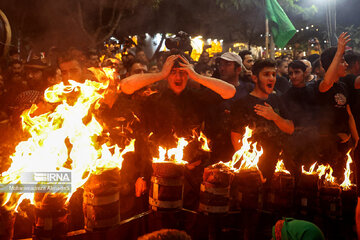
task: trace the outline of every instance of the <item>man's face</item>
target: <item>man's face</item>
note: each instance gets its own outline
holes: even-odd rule
[[[252,67],[254,63],[254,59],[253,59],[252,55],[245,55],[244,59],[243,64],[246,68],[247,70],[251,70]]]
[[[209,53],[207,52],[203,52],[201,55],[202,62],[207,63],[209,62],[210,58],[209,57]]]
[[[15,75],[21,75],[23,71],[23,69],[24,69],[22,64],[16,63],[14,64],[13,64],[11,68],[11,72]]]
[[[343,77],[346,76],[346,72],[348,65],[343,56],[342,58],[339,65],[337,69],[337,72],[339,77]]]
[[[136,56],[140,61],[147,62],[148,60],[144,51],[139,51],[136,55]]]
[[[187,84],[188,80],[188,74],[184,71],[177,68],[173,68],[170,74],[167,79],[169,88],[176,94],[178,95],[179,94],[184,90]]]
[[[237,70],[235,66],[235,62],[229,61],[222,59],[221,58],[219,66],[220,78],[225,81],[227,82],[231,82],[238,75],[240,71]]]
[[[82,76],[82,69],[78,61],[74,60],[70,60],[72,61],[64,62],[59,64],[59,67],[61,71],[62,77],[63,82],[67,82],[69,80],[73,80],[78,82],[82,82],[83,81]]]
[[[157,65],[154,65],[150,67],[149,72],[150,73],[156,73],[160,72],[160,71]]]
[[[90,55],[89,59],[89,63],[90,67],[99,67],[99,63],[100,63],[98,55]]]
[[[43,74],[42,70],[38,69],[30,69],[28,70],[27,71],[27,78],[34,83],[38,83],[42,80]]]
[[[258,88],[264,93],[268,95],[272,93],[276,82],[276,71],[274,67],[265,67],[260,71],[258,76],[253,76],[254,80],[255,84],[256,82],[256,87]]]
[[[134,63],[131,68],[130,72],[130,76],[135,74],[139,74],[146,73],[147,71],[147,66],[140,63]]]
[[[278,72],[282,74],[283,75],[288,75],[288,63],[289,62],[285,61],[278,67],[277,71],[278,69]]]
[[[291,82],[294,87],[304,87],[305,85],[305,74],[301,69],[297,69],[289,68],[289,75]]]

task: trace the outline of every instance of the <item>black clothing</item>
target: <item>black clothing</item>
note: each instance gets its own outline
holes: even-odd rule
[[[288,141],[284,150],[284,160],[286,166],[294,176],[298,177],[301,173],[301,165],[305,165],[307,166],[313,163],[317,156],[316,149],[319,136],[315,116],[318,110],[318,107],[315,100],[315,87],[308,85],[301,88],[292,87],[281,97],[288,110],[290,119],[294,121],[294,133],[290,136]]]
[[[319,133],[319,140],[317,145],[316,143],[318,154],[318,162],[324,164],[329,163],[334,170],[335,177],[342,177],[346,162],[346,153],[350,147],[350,141],[345,142],[339,137],[339,133],[350,134],[349,122],[349,116],[346,107],[349,103],[349,90],[346,84],[341,81],[334,83],[332,87],[326,92],[322,93],[318,90],[321,80],[320,80],[314,84],[316,90],[316,101],[319,106],[316,116]]]
[[[245,132],[245,127],[248,126],[253,130],[253,135],[251,139],[254,142],[258,142],[258,147],[262,147],[264,151],[258,165],[264,176],[269,179],[272,175],[274,171],[276,162],[279,154],[287,137],[276,125],[273,121],[268,120],[263,117],[256,114],[253,107],[258,104],[264,105],[265,102],[272,106],[273,110],[282,117],[286,119],[289,119],[288,113],[280,98],[274,94],[270,94],[266,100],[263,100],[249,94],[245,97],[234,103],[231,110],[231,127],[232,131],[242,134]]]
[[[274,88],[275,92],[279,95],[286,93],[286,92],[291,86],[291,85],[288,79],[284,77],[277,75],[276,78],[276,82]]]
[[[248,95],[253,89],[253,84],[246,82],[240,82],[240,85],[236,87],[236,92],[233,98],[227,99],[223,99],[217,104],[215,104],[208,108],[206,118],[206,125],[205,133],[207,137],[211,139],[210,146],[212,151],[211,158],[211,162],[215,163],[221,161],[226,162],[231,160],[234,150],[231,141],[230,115],[230,111],[233,104],[240,99]]]
[[[340,133],[350,133],[348,122],[349,116],[346,109],[346,105],[350,103],[348,102],[349,96],[349,92],[347,87],[344,83],[340,81],[334,84],[327,92],[321,93],[318,89],[319,85],[322,81],[317,81],[314,86],[317,88],[316,95],[316,100],[320,107],[317,115],[318,121],[319,130],[321,135],[332,135]]]
[[[171,89],[165,89],[162,91],[154,94],[148,97],[146,101],[143,102],[142,109],[142,125],[144,130],[149,134],[153,132],[150,140],[156,142],[158,146],[170,147],[174,147],[175,142],[174,133],[178,137],[187,137],[192,136],[192,130],[196,128],[200,129],[205,117],[205,111],[208,106],[211,106],[215,103],[220,101],[221,97],[208,89],[186,89],[177,96]]]

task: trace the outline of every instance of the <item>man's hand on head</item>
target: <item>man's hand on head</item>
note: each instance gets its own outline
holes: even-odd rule
[[[186,58],[180,55],[179,56],[179,64],[181,68],[179,69],[186,71],[191,77],[191,74],[195,73],[194,66],[191,64],[189,62]]]
[[[279,116],[268,103],[265,102],[264,105],[262,105],[258,104],[254,106],[254,110],[256,114],[265,118],[265,119],[273,121],[276,120]]]
[[[179,55],[172,55],[168,57],[165,62],[162,68],[162,69],[161,73],[164,79],[167,78],[171,71],[174,65],[175,61],[175,60],[179,58]]]

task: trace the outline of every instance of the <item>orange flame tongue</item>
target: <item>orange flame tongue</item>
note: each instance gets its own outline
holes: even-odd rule
[[[315,167],[317,163],[316,161],[314,164],[310,166],[309,171],[307,171],[304,169],[304,165],[302,165],[302,173],[308,175],[315,175],[318,173],[315,171]]]
[[[253,143],[248,141],[249,137],[250,139],[252,135],[252,130],[248,127],[247,126],[245,130],[246,130],[242,140],[242,147],[233,155],[232,159],[228,164],[228,166],[232,169],[236,171],[239,171],[249,169],[259,170],[257,165],[259,160],[259,159],[263,153],[263,149],[257,150],[257,142]],[[242,160],[239,167],[236,170],[235,166],[240,160],[241,158]]]
[[[187,164],[187,162],[183,160],[183,152],[184,148],[188,145],[188,141],[185,140],[185,138],[178,138],[178,144],[176,148],[174,148],[167,150],[164,148],[160,146],[159,149],[159,158],[153,158],[153,162],[161,162],[170,161],[176,164]]]
[[[17,145],[15,153],[11,156],[12,162],[11,166],[0,178],[0,183],[4,184],[17,183],[21,182],[21,173],[26,172],[66,172],[71,171],[71,192],[68,196],[68,200],[74,191],[85,183],[90,174],[97,174],[106,169],[117,168],[121,168],[124,154],[129,151],[133,151],[134,140],[130,142],[129,146],[122,151],[117,145],[109,147],[106,144],[100,145],[96,139],[104,134],[102,126],[96,119],[91,110],[100,108],[99,101],[103,99],[109,84],[109,78],[113,70],[97,70],[92,72],[100,75],[99,82],[87,80],[83,83],[80,83],[70,80],[68,86],[61,83],[48,88],[45,92],[44,97],[45,101],[58,104],[55,109],[46,113],[36,116],[31,116],[37,108],[35,104],[21,115],[23,129],[27,131],[31,136],[28,140],[21,142]],[[14,197],[9,193],[5,193],[2,199],[8,199],[1,204],[4,205]],[[29,198],[32,202],[34,198],[34,193],[29,194],[23,194],[20,198]]]
[[[203,150],[207,152],[211,152],[211,151],[208,145],[208,140],[205,135],[204,135],[202,131],[200,131],[200,136],[198,137],[198,141],[202,143],[202,150]]]
[[[346,191],[351,189],[351,186],[354,186],[354,184],[352,184],[350,180],[350,176],[352,172],[350,168],[350,164],[353,162],[351,157],[350,154],[351,150],[349,150],[347,154],[347,159],[346,168],[344,174],[345,177],[343,182],[340,186]]]
[[[290,176],[290,172],[288,170],[287,171],[283,162],[283,160],[278,160],[277,164],[276,165],[275,173],[282,173],[289,174]]]

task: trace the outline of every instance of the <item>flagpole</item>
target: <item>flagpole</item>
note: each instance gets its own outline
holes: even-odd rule
[[[269,58],[269,21],[266,17],[265,24],[266,29],[265,38],[265,42],[266,54],[266,58]]]

